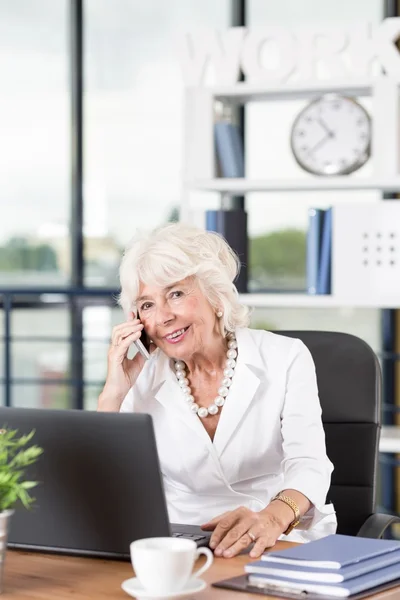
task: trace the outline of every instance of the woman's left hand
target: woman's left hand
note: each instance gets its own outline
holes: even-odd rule
[[[229,558],[238,554],[254,543],[254,547],[250,553],[250,557],[255,558],[260,557],[266,548],[273,547],[279,537],[285,529],[276,517],[265,510],[260,512],[254,512],[245,507],[241,507],[235,510],[227,512],[218,516],[207,523],[201,526],[203,530],[213,531],[210,541],[210,548],[214,550],[214,555]]]

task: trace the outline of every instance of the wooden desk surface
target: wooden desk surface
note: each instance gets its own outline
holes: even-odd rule
[[[6,557],[4,590],[0,600],[28,600],[89,600],[93,599],[126,600],[130,597],[121,588],[122,581],[134,576],[130,562],[128,562],[24,552],[9,550]],[[232,559],[215,558],[212,566],[202,577],[209,583],[243,574],[245,564],[251,560],[246,554]],[[240,600],[253,600],[257,597],[266,599],[269,597],[217,589],[209,586],[202,592],[192,596],[195,600],[229,600],[234,595]],[[385,600],[400,600],[400,587],[378,595],[373,598],[385,598]],[[275,549],[289,547],[290,543],[278,542]]]

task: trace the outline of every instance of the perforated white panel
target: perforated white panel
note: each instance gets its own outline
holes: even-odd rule
[[[393,306],[400,305],[400,201],[387,200],[374,203],[354,203],[335,205],[333,212],[332,248],[332,280],[333,294],[339,299],[345,299],[355,302],[366,299],[377,302],[384,301],[393,301]]]

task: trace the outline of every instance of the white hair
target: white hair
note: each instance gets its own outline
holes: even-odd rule
[[[137,312],[136,302],[141,284],[167,287],[188,277],[195,277],[201,290],[215,311],[221,311],[221,334],[234,331],[236,327],[246,327],[249,323],[249,309],[240,303],[237,289],[234,283],[240,268],[240,260],[221,235],[181,223],[171,223],[156,229],[149,233],[137,233],[126,249],[120,267],[121,292],[119,298],[119,303],[127,316],[129,311]]]

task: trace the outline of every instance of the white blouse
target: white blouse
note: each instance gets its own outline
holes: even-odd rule
[[[121,412],[147,413],[152,416],[166,495],[170,522],[200,525],[226,511],[245,506],[254,511],[261,511],[280,490],[294,489],[304,494],[313,505],[295,530],[282,538],[293,541],[309,541],[335,532],[337,523],[333,504],[325,504],[333,466],[326,455],[325,440],[314,364],[308,348],[299,340],[263,331],[265,330],[237,329],[238,357],[234,377],[212,442],[198,416],[190,411],[177,382],[173,362],[162,351],[156,350],[122,403]]]

